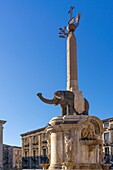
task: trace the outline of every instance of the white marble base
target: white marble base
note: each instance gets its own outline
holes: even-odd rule
[[[99,170],[102,170],[102,167],[100,166],[102,155],[101,149],[100,146],[102,145],[101,134],[102,136],[103,126],[101,120],[94,116],[78,115],[67,115],[63,117],[60,117],[62,116],[52,118],[52,120],[50,120],[49,125],[47,128],[47,132],[50,139],[51,150],[50,153],[50,163],[49,170],[58,169],[74,169],[78,170],[82,169],[87,170],[93,169],[94,170],[97,166]]]

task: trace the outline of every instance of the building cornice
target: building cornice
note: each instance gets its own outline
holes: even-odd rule
[[[103,119],[102,121],[103,123],[113,121],[113,117],[111,118]]]
[[[46,127],[45,127],[38,129],[24,133],[19,136],[23,136],[21,137],[25,136],[35,133],[39,132],[44,131]]]

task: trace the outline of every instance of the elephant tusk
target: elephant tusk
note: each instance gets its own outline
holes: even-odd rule
[[[61,100],[63,98],[56,95],[54,95],[54,97]]]

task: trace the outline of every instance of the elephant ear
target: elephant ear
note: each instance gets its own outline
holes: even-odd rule
[[[65,97],[69,99],[74,99],[74,93],[70,91],[65,91]]]

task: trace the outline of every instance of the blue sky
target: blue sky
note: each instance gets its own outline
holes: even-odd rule
[[[78,72],[79,90],[83,91],[83,96],[90,102],[90,108],[89,115],[93,115],[102,119],[110,117],[113,117],[113,11],[113,0],[37,0],[7,0],[3,1],[1,0],[0,3],[0,120],[6,120],[7,122],[4,126],[4,143],[21,146],[21,139],[20,134],[45,126],[52,117],[60,115],[60,107],[44,104],[38,99],[36,94],[41,91],[46,98],[53,98],[54,91],[66,89],[66,39],[59,39],[58,37],[59,27],[67,26],[69,19],[68,10],[71,5],[75,6],[73,13],[74,17],[79,11],[81,14],[81,19],[80,24],[75,33],[77,40],[78,68]]]

